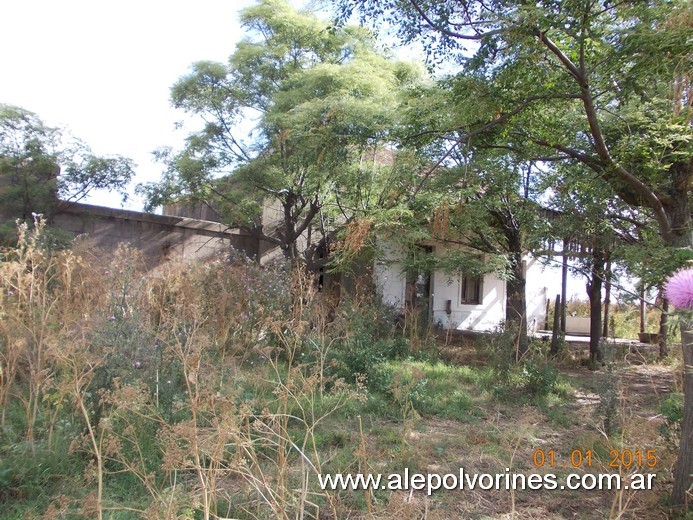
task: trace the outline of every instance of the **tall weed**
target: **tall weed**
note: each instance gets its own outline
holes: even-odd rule
[[[43,486],[44,504],[55,503],[46,514],[100,519],[117,511],[144,518],[213,518],[237,516],[318,518],[323,507],[336,517],[336,497],[318,489],[315,475],[323,468],[315,431],[327,418],[345,405],[364,400],[366,391],[361,374],[374,364],[362,358],[347,366],[347,349],[357,345],[364,357],[374,340],[381,341],[381,358],[392,357],[401,346],[382,336],[376,309],[363,307],[354,327],[344,312],[318,300],[313,279],[307,272],[280,264],[263,268],[234,254],[201,265],[171,264],[149,273],[135,250],[120,247],[109,262],[97,261],[87,252],[46,250],[41,241],[44,225],[39,221],[33,231],[22,226],[18,247],[4,251],[0,263],[0,392],[2,438],[8,445],[0,449],[0,497],[13,496],[39,481],[47,448],[66,463],[62,472],[51,462],[50,476],[57,488]],[[20,493],[20,501],[37,500]]]

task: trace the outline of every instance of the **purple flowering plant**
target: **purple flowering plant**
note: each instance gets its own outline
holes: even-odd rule
[[[678,271],[669,277],[665,285],[665,291],[667,298],[678,310],[686,312],[693,311],[693,267],[689,267]]]
[[[679,316],[682,335],[685,330],[691,330],[693,327],[693,267],[687,267],[676,272],[667,279],[664,288],[666,296],[669,301],[676,309],[676,314]]]

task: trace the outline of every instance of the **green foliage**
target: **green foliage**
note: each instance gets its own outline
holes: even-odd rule
[[[587,207],[574,203],[579,213],[590,215],[579,222],[578,226],[604,222],[618,235],[646,239],[633,234],[634,228],[653,226],[667,247],[690,247],[689,199],[691,143],[690,130],[690,9],[685,1],[617,4],[609,2],[527,3],[495,0],[481,9],[454,1],[424,1],[414,4],[392,0],[336,0],[339,19],[346,20],[357,10],[363,22],[376,27],[384,22],[393,27],[404,43],[422,42],[431,65],[448,64],[440,73],[447,74],[431,92],[422,93],[421,107],[435,107],[428,117],[418,110],[421,123],[408,137],[424,138],[433,162],[444,157],[449,162],[465,152],[454,149],[464,143],[475,157],[489,149],[507,157],[535,164],[546,173],[556,173],[543,198],[572,217],[574,211],[560,202],[587,201]],[[671,262],[654,263],[669,268]],[[459,67],[448,66],[457,60]]]
[[[515,355],[517,344],[517,338],[513,331],[498,331],[478,339],[475,346],[478,352],[486,357],[492,373],[484,383],[496,398],[503,400],[511,396],[523,396],[532,398],[545,397],[553,393],[561,393],[559,382],[558,372],[551,362],[546,359],[545,355],[536,344],[532,345],[528,354],[517,362]]]
[[[473,422],[479,417],[485,415],[483,411],[475,407],[472,394],[464,388],[463,384],[473,385],[469,378],[473,379],[486,377],[467,367],[458,367],[431,361],[405,361],[388,362],[388,369],[398,377],[399,395],[391,388],[393,394],[391,398],[404,404],[408,403],[415,412],[425,417],[437,416],[453,419],[464,422]],[[407,389],[406,397],[402,392]]]
[[[59,171],[57,161],[57,150],[59,135],[56,129],[46,127],[35,115],[13,106],[0,105],[0,187],[0,200],[5,218],[12,217],[29,220],[32,213],[50,212],[55,204],[55,195],[57,188],[57,178]]]
[[[395,315],[391,310],[375,302],[363,304],[348,301],[341,309],[333,325],[337,340],[333,348],[333,358],[336,362],[334,369],[337,376],[353,382],[359,375],[366,376],[366,384],[371,391],[385,393],[389,392],[393,374],[387,367],[387,361],[404,357],[409,353],[408,341],[395,326]]]
[[[522,369],[522,385],[526,392],[533,396],[544,396],[548,395],[556,390],[558,378],[558,373],[555,367],[546,361],[529,360],[524,363]]]
[[[71,450],[71,441],[80,435],[79,425],[71,421],[69,417],[63,416],[56,426],[57,433],[51,444],[44,440],[33,447],[24,440],[22,410],[12,402],[6,411],[8,419],[0,429],[0,502],[5,508],[2,516],[9,518],[21,518],[21,504],[29,502],[38,508],[47,508],[55,496],[71,488],[74,475],[79,473],[86,460]]]
[[[657,288],[661,286],[669,275],[689,264],[693,258],[693,249],[667,246],[655,230],[650,227],[640,230],[641,240],[634,244],[622,246],[618,252],[620,257],[631,273],[635,276],[648,288]]]
[[[74,138],[66,138],[62,130],[46,126],[37,115],[23,109],[9,105],[0,104],[0,222],[0,243],[16,243],[15,218],[32,224],[33,220],[32,214],[42,214],[49,220],[60,207],[58,198],[65,202],[77,202],[93,190],[98,189],[114,190],[126,198],[125,188],[134,174],[134,165],[131,160],[119,156],[109,157],[95,156],[86,144]]]
[[[517,366],[513,366],[508,369],[504,366],[499,369],[496,381],[492,388],[494,395],[499,399],[506,398],[510,395],[525,395],[531,397],[545,397],[557,391],[558,373],[554,366],[549,362],[542,360],[535,361],[527,360]]]
[[[681,431],[683,417],[684,401],[684,397],[682,393],[672,393],[660,404],[660,411],[665,419],[665,423],[660,426],[660,431],[665,440],[675,446],[677,446]]]
[[[398,408],[400,418],[402,425],[402,431],[404,437],[413,423],[420,418],[420,416],[414,404],[414,401],[421,388],[425,386],[426,382],[423,378],[423,373],[415,368],[407,375],[400,372],[394,373],[389,388],[390,397]]]
[[[347,220],[362,212],[381,196],[383,180],[373,158],[386,148],[397,119],[401,91],[421,77],[416,67],[393,60],[379,51],[367,31],[352,27],[331,27],[310,13],[294,11],[284,0],[264,0],[242,12],[241,18],[248,35],[230,56],[228,65],[200,61],[171,88],[172,105],[201,118],[206,124],[201,131],[191,134],[184,149],[174,154],[170,150],[159,154],[167,166],[163,181],[138,188],[147,195],[149,208],[182,198],[191,204],[210,204],[225,222],[252,229],[293,258],[305,253],[298,250],[298,237],[310,228],[324,237],[335,229],[335,219]],[[264,204],[277,206],[276,222],[260,222]]]

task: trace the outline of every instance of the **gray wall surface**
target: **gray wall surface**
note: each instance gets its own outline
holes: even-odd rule
[[[70,204],[60,209],[53,219],[52,225],[69,232],[76,236],[83,235],[88,244],[96,250],[111,254],[119,244],[128,244],[142,251],[147,265],[153,267],[170,260],[205,260],[223,252],[228,252],[232,247],[243,252],[250,257],[255,257],[258,252],[258,239],[228,228],[221,223],[174,216],[167,216],[82,204]]]

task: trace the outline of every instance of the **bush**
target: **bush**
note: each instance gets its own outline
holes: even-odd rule
[[[501,329],[478,340],[476,344],[476,349],[485,355],[492,372],[491,376],[488,381],[489,388],[498,399],[512,395],[524,395],[534,397],[543,397],[555,391],[558,383],[558,372],[551,362],[547,360],[537,345],[533,345],[528,355],[518,362],[515,361],[515,335],[513,331],[506,331]]]
[[[555,390],[558,379],[558,373],[554,366],[547,362],[542,360],[534,360],[530,359],[523,364],[522,371],[522,385],[524,390],[531,395],[538,397],[545,396],[551,393]]]
[[[684,400],[683,393],[672,393],[660,404],[660,411],[665,419],[665,423],[660,426],[660,432],[662,436],[668,443],[672,444],[674,449],[677,449],[681,431],[681,426],[683,418],[683,412]]]
[[[394,326],[395,316],[388,308],[373,302],[359,302],[351,301],[341,306],[330,333],[338,338],[334,346],[332,357],[335,375],[354,383],[358,374],[366,375],[368,389],[387,393],[392,381],[392,375],[385,365],[388,360],[401,359],[409,353],[409,341]]]

